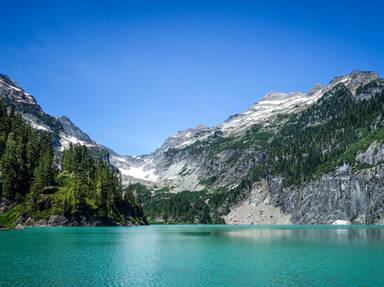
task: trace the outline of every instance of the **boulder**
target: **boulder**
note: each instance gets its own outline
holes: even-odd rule
[[[48,220],[47,224],[50,226],[59,226],[68,225],[69,221],[65,216],[61,215],[51,215]]]
[[[24,229],[24,226],[19,223],[19,224],[16,225],[15,230],[20,230]]]

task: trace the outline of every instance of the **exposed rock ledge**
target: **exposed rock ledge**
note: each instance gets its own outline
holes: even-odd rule
[[[268,184],[266,181],[262,181],[254,185],[253,189],[248,198],[239,205],[231,209],[230,213],[223,217],[226,224],[292,224],[291,216],[289,214],[283,213],[279,207],[276,207],[271,203],[269,194],[268,193]]]
[[[224,216],[225,223],[228,224],[283,224],[292,224],[292,222],[289,215],[282,213],[279,208],[273,206],[269,204],[262,203],[256,206],[254,204],[246,202],[239,206],[232,209],[228,215]]]
[[[225,222],[231,224],[286,224],[290,223],[299,224],[375,224],[380,225],[384,224],[384,182],[380,179],[384,178],[384,163],[375,166],[362,169],[353,169],[348,165],[344,165],[333,171],[319,177],[300,186],[283,187],[281,178],[273,178],[255,183],[248,197],[241,203],[231,209],[229,214],[224,217]]]

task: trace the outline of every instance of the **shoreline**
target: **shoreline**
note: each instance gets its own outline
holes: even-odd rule
[[[179,223],[177,224],[159,224],[137,225],[93,225],[95,226],[86,225],[33,225],[14,227],[10,228],[4,227],[0,228],[0,232],[2,231],[21,230],[33,228],[75,228],[118,228],[141,227],[169,227],[174,226],[205,227],[231,227],[248,228],[252,228],[259,229],[257,228],[280,229],[305,229],[318,228],[331,229],[366,228],[384,228],[384,224],[347,224],[343,225],[327,224],[201,224]]]

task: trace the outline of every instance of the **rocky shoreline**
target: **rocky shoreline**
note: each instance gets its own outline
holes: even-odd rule
[[[24,215],[19,217],[16,222],[17,225],[26,226],[44,227],[63,226],[132,226],[146,224],[146,222],[134,223],[136,222],[128,221],[124,225],[106,218],[102,219],[98,218],[92,218],[81,216],[74,218],[68,218],[63,215],[52,215],[45,219],[34,220],[33,218]]]

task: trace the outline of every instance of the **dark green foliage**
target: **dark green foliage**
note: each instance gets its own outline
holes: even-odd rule
[[[208,186],[213,184],[217,179],[217,176],[214,175],[214,176],[209,177],[205,179],[200,180],[200,184],[204,185],[208,185]]]
[[[53,151],[50,145],[45,147],[45,150],[43,150],[37,165],[34,172],[34,178],[32,186],[32,192],[36,194],[42,191],[46,187],[55,185],[55,176],[56,170],[53,164]]]
[[[89,219],[101,221],[104,224],[124,224],[128,222],[134,223],[136,217],[144,222],[145,220],[142,211],[131,192],[122,190],[120,175],[118,171],[112,168],[109,164],[102,160],[98,160],[93,157],[88,149],[83,146],[77,145],[71,147],[63,153],[63,163],[62,170],[58,177],[58,181],[60,186],[59,196],[56,201],[55,204],[58,209],[62,208],[62,213],[69,217],[84,217]]]
[[[75,185],[74,195],[75,193],[75,203],[80,207],[86,206],[86,199],[90,193],[94,193],[96,189],[96,165],[93,159],[85,146],[72,146],[68,150],[63,151],[62,168],[62,172],[69,175],[69,179],[72,179],[73,182],[63,181],[62,185],[63,187]]]
[[[9,134],[5,145],[5,149],[4,153],[1,158],[1,164],[2,186],[2,196],[8,199],[14,199],[19,189],[20,181],[19,183],[17,174],[20,169],[20,165],[17,158],[17,149],[13,134]]]
[[[223,223],[216,210],[211,204],[211,198],[215,198],[215,195],[204,190],[195,192],[185,191],[177,193],[171,193],[164,189],[153,191],[153,193],[143,185],[138,184],[128,187],[136,193],[147,217],[151,223],[200,223],[204,224],[211,223]],[[223,192],[222,190],[218,190],[217,193]]]
[[[1,102],[0,105],[0,159],[1,181],[1,191],[0,196],[9,200],[15,200],[18,202],[22,202],[27,194],[33,189],[41,189],[46,186],[54,184],[54,178],[53,153],[51,139],[50,135],[46,133],[37,131],[32,128],[17,114],[16,115],[12,109],[9,113]]]
[[[96,222],[100,224],[117,224],[146,223],[141,207],[137,203],[131,192],[123,192],[119,172],[110,166],[105,159],[109,156],[102,153],[98,159],[99,152],[90,150],[83,146],[72,146],[67,150],[63,152],[61,172],[55,165],[51,134],[33,129],[17,114],[13,110],[9,111],[0,102],[0,177],[1,183],[0,200],[11,206],[17,205],[8,212],[0,215],[0,220],[8,223],[11,219],[15,220],[14,215],[26,214],[34,219],[45,219],[51,215],[58,214],[66,216],[69,220],[80,222],[84,220],[89,223]]]
[[[315,105],[297,115],[292,115],[289,121],[281,128],[280,133],[271,140],[269,144],[265,146],[266,159],[263,163],[256,166],[249,172],[248,180],[252,182],[269,176],[280,175],[284,178],[284,185],[300,184],[323,172],[329,171],[337,165],[345,161],[354,166],[354,157],[356,153],[344,154],[357,142],[375,132],[383,123],[374,123],[384,112],[384,93],[379,94],[369,100],[359,101],[341,84],[333,93],[328,93]],[[364,92],[364,87],[359,90]]]

